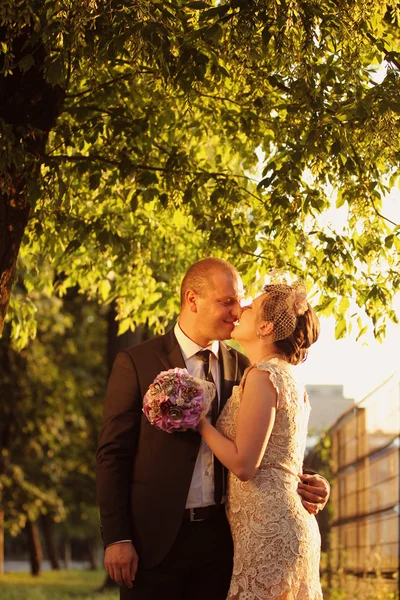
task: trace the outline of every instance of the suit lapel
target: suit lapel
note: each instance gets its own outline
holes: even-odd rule
[[[186,368],[183,356],[180,347],[172,328],[163,337],[162,342],[161,351],[157,353],[158,358],[166,370],[173,368]],[[181,444],[182,438],[179,436],[183,435],[185,440],[193,448],[196,456],[200,446],[201,438],[197,431],[189,430],[182,434],[175,433],[171,437],[171,443]]]
[[[172,329],[166,333],[163,340],[163,351],[157,353],[159,359],[165,368],[166,370],[177,367],[182,368],[186,368],[185,362],[177,340],[175,335],[173,329]]]
[[[220,409],[221,411],[228,398],[231,396],[233,386],[237,384],[239,379],[238,370],[238,360],[237,355],[230,346],[220,342],[219,349],[220,379]],[[179,345],[173,330],[173,328],[164,335],[162,349],[163,350],[157,353],[159,359],[161,363],[166,370],[177,367],[182,368],[186,368],[183,356]]]
[[[219,350],[220,374],[220,388],[221,392],[220,405],[220,411],[222,409],[228,399],[231,395],[233,386],[238,382],[238,365],[237,354],[227,344],[220,343]]]

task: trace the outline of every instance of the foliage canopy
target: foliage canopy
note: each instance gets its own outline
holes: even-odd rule
[[[58,1],[4,0],[0,9],[0,81],[0,146],[2,241],[0,251],[2,310],[5,315],[16,258],[19,253],[18,280],[24,291],[13,296],[10,313],[21,346],[34,331],[33,291],[62,295],[72,286],[99,302],[117,301],[121,332],[145,321],[155,331],[161,331],[177,310],[178,287],[184,270],[195,259],[212,254],[232,260],[244,275],[246,283],[275,266],[303,275],[316,290],[319,312],[337,316],[337,337],[343,337],[354,319],[362,333],[366,326],[365,313],[373,320],[375,336],[382,337],[386,318],[397,319],[389,305],[399,285],[399,226],[382,217],[382,198],[398,183],[400,147],[399,23],[400,9],[397,2],[312,0],[232,0],[223,2],[62,0]]]

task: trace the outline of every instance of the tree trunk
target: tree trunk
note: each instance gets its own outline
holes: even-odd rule
[[[40,166],[45,157],[45,150],[49,132],[54,127],[57,117],[61,112],[66,92],[58,86],[53,86],[45,80],[47,51],[42,41],[35,32],[36,24],[32,21],[18,31],[10,25],[0,27],[0,43],[12,42],[13,63],[18,65],[23,58],[35,55],[35,62],[26,72],[17,66],[12,72],[0,75],[0,118],[4,123],[5,151],[2,156],[3,167],[0,172],[0,336],[3,329],[5,316],[8,308],[18,255],[24,231],[27,224],[31,207],[29,189],[40,177]],[[5,60],[0,56],[0,72]]]
[[[25,529],[27,537],[29,554],[30,558],[31,568],[31,573],[34,577],[40,575],[41,571],[42,557],[43,559],[42,551],[39,534],[39,530],[37,524],[28,520],[26,524]]]
[[[41,515],[41,525],[47,553],[51,566],[53,570],[59,570],[60,568],[59,559],[53,537],[53,527],[54,523],[52,519],[47,515]]]
[[[15,175],[11,178],[10,187],[7,194],[0,194],[0,335],[2,332],[5,318],[10,300],[12,284],[14,278],[16,267],[16,263],[24,231],[28,221],[29,211],[29,206],[26,190],[21,189],[23,186],[22,178]]]
[[[4,513],[1,506],[0,507],[0,576],[4,575]]]
[[[146,326],[138,326],[134,332],[129,330],[118,337],[118,328],[119,324],[116,320],[116,314],[115,306],[111,305],[110,309],[107,316],[108,325],[107,346],[107,362],[109,373],[111,373],[112,368],[116,355],[121,351],[130,346],[138,344],[149,339],[150,339],[149,331]]]
[[[11,353],[9,347],[8,341],[4,338],[0,342],[0,362],[1,366],[0,387],[0,396],[3,400],[0,404],[0,450],[0,478],[3,478],[7,472],[9,460],[8,445],[10,426],[15,408],[16,403],[14,394],[15,388],[15,383],[11,375],[12,371],[10,356]],[[4,574],[4,505],[5,503],[3,486],[0,482],[0,575]]]
[[[89,565],[90,570],[97,570],[99,567],[98,561],[97,550],[96,540],[93,538],[89,538],[87,541],[87,549],[88,553]]]
[[[69,570],[71,563],[71,542],[69,538],[65,536],[63,545],[64,561],[64,568],[65,570]]]

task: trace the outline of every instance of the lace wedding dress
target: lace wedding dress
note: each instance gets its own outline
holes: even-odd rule
[[[315,517],[306,511],[296,490],[299,479],[297,474],[301,473],[305,449],[310,406],[303,386],[294,380],[289,363],[276,359],[267,362],[257,363],[256,368],[269,372],[271,381],[277,391],[277,407],[275,423],[260,468],[252,480],[243,483],[231,473],[229,475],[226,506],[234,543],[234,565],[228,600],[322,600],[322,593],[319,579],[320,535]],[[230,399],[224,408],[217,423],[217,429],[230,439],[235,439],[237,416],[246,376],[251,367],[245,373],[240,386],[236,386]]]

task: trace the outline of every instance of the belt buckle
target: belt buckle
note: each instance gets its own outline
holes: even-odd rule
[[[195,508],[191,508],[189,509],[190,517],[190,521],[193,522],[200,522],[206,520],[202,518],[199,519],[198,517],[196,520],[195,515]]]

